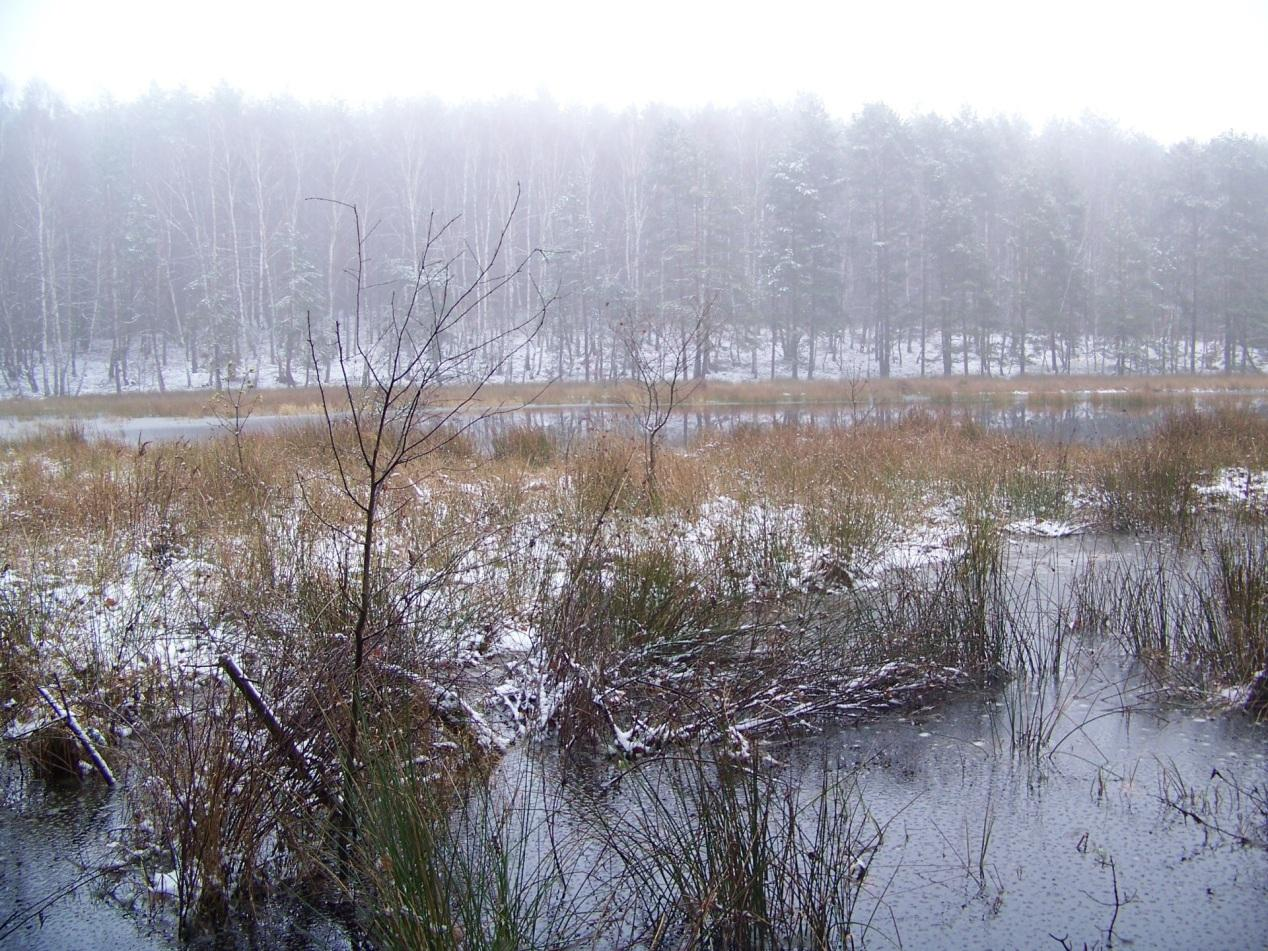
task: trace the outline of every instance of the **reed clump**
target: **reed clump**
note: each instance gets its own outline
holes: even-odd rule
[[[547,428],[539,426],[517,426],[513,425],[495,432],[491,440],[491,453],[494,460],[513,459],[532,467],[544,466],[554,461],[560,452],[557,437]]]
[[[792,946],[815,949],[852,947],[867,927],[860,910],[871,859],[883,841],[883,830],[867,811],[850,777],[825,774],[819,789],[804,790],[786,781],[758,756],[736,759],[699,752],[637,771],[623,780],[628,802],[619,817],[599,812],[602,838],[620,859],[633,909],[631,931],[649,936],[652,947],[675,946],[763,951]]]
[[[529,808],[526,789],[503,789],[489,781],[462,780],[388,745],[368,764],[357,787],[358,810],[363,819],[357,859],[358,876],[370,899],[364,903],[367,930],[379,948],[408,950],[466,948],[499,951],[567,946],[579,937],[583,918],[572,909],[567,889],[585,886],[585,872],[577,873],[569,850],[556,844],[546,826],[550,818]]]
[[[1116,637],[1130,656],[1139,658],[1160,681],[1179,690],[1190,689],[1206,694],[1221,686],[1247,686],[1268,667],[1268,548],[1260,530],[1227,523],[1203,530],[1193,545],[1174,547],[1163,543],[1151,547],[1143,564],[1095,570],[1082,580],[1079,592],[1079,608],[1084,622]]]

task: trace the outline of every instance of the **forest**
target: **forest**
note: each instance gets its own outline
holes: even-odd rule
[[[0,92],[0,387],[12,394],[66,395],[88,390],[218,388],[238,379],[272,386],[308,383],[316,353],[330,360],[336,322],[368,334],[417,275],[422,251],[444,224],[445,264],[462,284],[493,257],[510,277],[508,292],[483,301],[455,333],[487,341],[551,303],[543,330],[502,372],[507,382],[556,378],[601,382],[628,375],[627,329],[693,327],[692,376],[744,379],[1094,371],[1136,373],[1255,370],[1268,343],[1268,141],[1235,133],[1165,146],[1093,115],[1037,130],[1008,117],[902,115],[879,103],[840,121],[817,100],[686,110],[655,106],[624,111],[559,106],[545,97],[459,104],[417,98],[363,106],[251,99],[225,86],[207,96],[156,90],[138,100],[71,108],[42,86]],[[376,288],[363,313],[352,314],[360,286]]]

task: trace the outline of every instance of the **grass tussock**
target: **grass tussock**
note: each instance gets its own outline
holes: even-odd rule
[[[358,787],[359,810],[364,819],[358,850],[358,873],[369,892],[366,927],[378,948],[414,951],[466,948],[500,951],[568,946],[580,923],[566,890],[584,885],[586,873],[576,870],[573,850],[553,843],[546,814],[530,806],[524,788],[501,789],[491,784],[454,783],[453,778],[388,747],[388,754],[369,764]]]
[[[1116,637],[1130,655],[1140,659],[1160,682],[1170,687],[1207,694],[1218,687],[1250,685],[1268,666],[1268,546],[1260,529],[1233,524],[1204,531],[1193,546],[1153,545],[1142,564],[1094,571],[1084,579],[1078,596],[1082,622]]]
[[[629,897],[633,929],[649,935],[648,946],[761,951],[793,946],[810,949],[849,948],[867,931],[867,924],[859,910],[871,859],[883,840],[883,830],[869,815],[849,777],[825,776],[819,789],[805,790],[787,783],[759,758],[742,760],[689,756],[624,779],[629,807],[618,817],[601,813],[604,839],[619,857],[632,888]]]

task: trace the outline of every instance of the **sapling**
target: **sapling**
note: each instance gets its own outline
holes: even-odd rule
[[[356,550],[356,564],[344,572],[344,596],[351,618],[346,663],[350,676],[341,742],[345,784],[339,821],[343,866],[357,826],[352,791],[361,759],[359,733],[365,718],[363,680],[369,650],[396,622],[399,612],[381,607],[392,600],[381,576],[384,554],[380,540],[381,526],[399,516],[408,503],[393,496],[393,480],[401,471],[443,449],[476,424],[510,409],[478,405],[481,389],[530,342],[542,326],[551,300],[528,274],[529,263],[542,252],[532,251],[499,269],[519,200],[518,194],[487,255],[480,259],[467,249],[445,258],[443,249],[458,218],[440,222],[432,216],[412,278],[399,298],[394,290],[375,327],[365,303],[368,285],[366,238],[357,206],[341,202],[332,203],[352,214],[356,239],[354,331],[350,336],[338,321],[333,330],[334,357],[327,370],[309,314],[308,339],[311,364],[319,394],[330,456],[336,468],[336,489],[353,505],[355,529],[329,526]],[[508,290],[521,277],[528,278],[536,300],[523,319],[507,328],[460,339],[458,331],[491,297]],[[441,386],[461,384],[456,396],[443,403],[438,399]],[[431,585],[444,579],[432,576]]]

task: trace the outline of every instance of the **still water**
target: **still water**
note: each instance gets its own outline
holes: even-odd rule
[[[985,428],[1061,442],[1099,443],[1147,434],[1174,410],[1237,407],[1260,413],[1268,412],[1268,396],[1240,394],[1181,395],[1150,403],[1112,395],[1079,398],[1063,403],[1031,402],[1023,393],[1002,401],[933,404],[921,399],[858,405],[835,403],[712,404],[676,409],[663,435],[669,441],[681,445],[712,432],[729,433],[742,427],[805,426],[844,428],[864,424],[894,425],[913,412],[928,412],[973,422]],[[132,445],[147,442],[197,441],[227,436],[231,429],[216,417],[155,417],[130,418],[48,419],[16,419],[0,417],[0,442],[78,425],[91,438],[108,439]],[[629,433],[635,430],[634,411],[624,404],[534,405],[475,421],[459,416],[452,421],[456,427],[471,423],[470,435],[486,445],[501,431],[529,425],[547,430],[563,443],[604,432]],[[265,433],[325,423],[321,414],[254,415],[241,424],[243,433]]]

